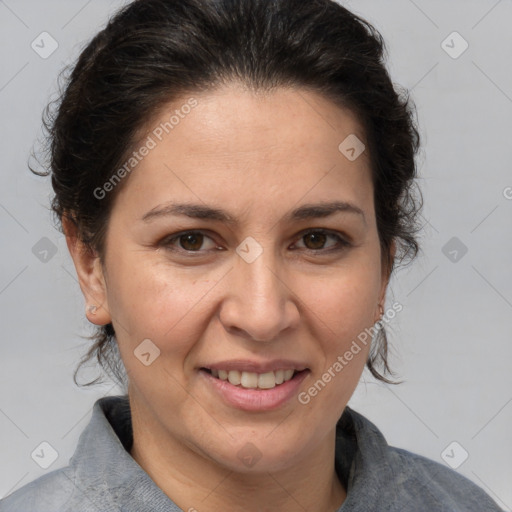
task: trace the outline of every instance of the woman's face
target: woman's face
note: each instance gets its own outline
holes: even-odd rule
[[[188,96],[162,110],[140,142],[150,150],[139,152],[140,161],[128,176],[115,202],[107,230],[105,267],[94,299],[102,301],[95,323],[112,321],[130,382],[129,394],[137,416],[161,443],[176,444],[234,471],[250,471],[252,466],[261,471],[284,469],[312,455],[331,432],[355,388],[366,361],[370,344],[358,341],[358,335],[377,321],[388,278],[383,268],[376,223],[368,152],[354,145],[354,135],[364,142],[364,133],[353,115],[314,93],[303,90],[280,89],[263,96],[232,85],[207,94],[196,94],[193,109]],[[323,208],[334,203],[347,204],[341,208],[322,214]],[[180,115],[168,122],[177,109]]]

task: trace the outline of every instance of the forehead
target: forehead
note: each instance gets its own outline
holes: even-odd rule
[[[185,197],[208,204],[229,204],[241,212],[250,207],[279,209],[280,205],[292,205],[303,199],[308,202],[318,200],[345,200],[368,206],[373,194],[367,149],[355,161],[346,157],[344,141],[365,141],[365,135],[355,115],[350,111],[339,107],[318,94],[302,89],[277,89],[271,92],[256,93],[234,84],[207,93],[191,94],[164,106],[146,126],[138,145],[150,144],[151,148],[137,166],[121,194],[131,196],[131,204],[134,210],[148,209],[161,202]]]

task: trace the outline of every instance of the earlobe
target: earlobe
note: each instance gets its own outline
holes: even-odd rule
[[[104,277],[103,268],[98,254],[89,247],[85,245],[78,235],[77,227],[74,221],[65,214],[62,219],[62,224],[68,249],[74,264],[77,273],[78,281],[86,303],[86,315],[89,321],[96,325],[105,325],[112,322],[108,307],[106,283]]]
[[[386,284],[389,281],[392,268],[396,253],[397,248],[396,241],[394,238],[390,245],[388,258],[385,263],[388,263],[383,270],[385,277]]]
[[[382,285],[379,297],[378,308],[379,306],[379,318],[383,316],[384,312],[383,306],[385,302],[386,293],[390,278],[397,247],[395,239],[393,240],[390,247],[389,252],[389,258],[382,258]]]

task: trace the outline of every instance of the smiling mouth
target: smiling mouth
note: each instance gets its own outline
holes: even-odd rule
[[[227,381],[234,386],[247,389],[271,389],[279,386],[292,379],[297,375],[309,370],[306,369],[301,371],[292,369],[280,370],[272,371],[261,373],[233,370],[223,370],[209,369],[204,367],[200,370],[207,372],[213,377],[223,381]]]

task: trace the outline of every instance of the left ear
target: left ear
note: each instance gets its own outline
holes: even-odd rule
[[[388,284],[390,279],[392,267],[392,263],[395,257],[397,248],[395,239],[393,239],[389,251],[389,257],[382,257],[381,283],[381,288],[379,296],[379,304],[384,307],[385,298]],[[380,311],[378,314],[378,318],[380,318]]]
[[[86,311],[86,315],[89,322],[99,326],[109,324],[112,320],[108,306],[106,284],[102,265],[99,256],[89,247],[84,244],[79,238],[76,225],[66,214],[62,220],[62,224],[66,239],[67,246],[74,263],[76,270],[80,287],[84,296],[85,302],[87,306]],[[94,307],[90,310],[90,306]]]

